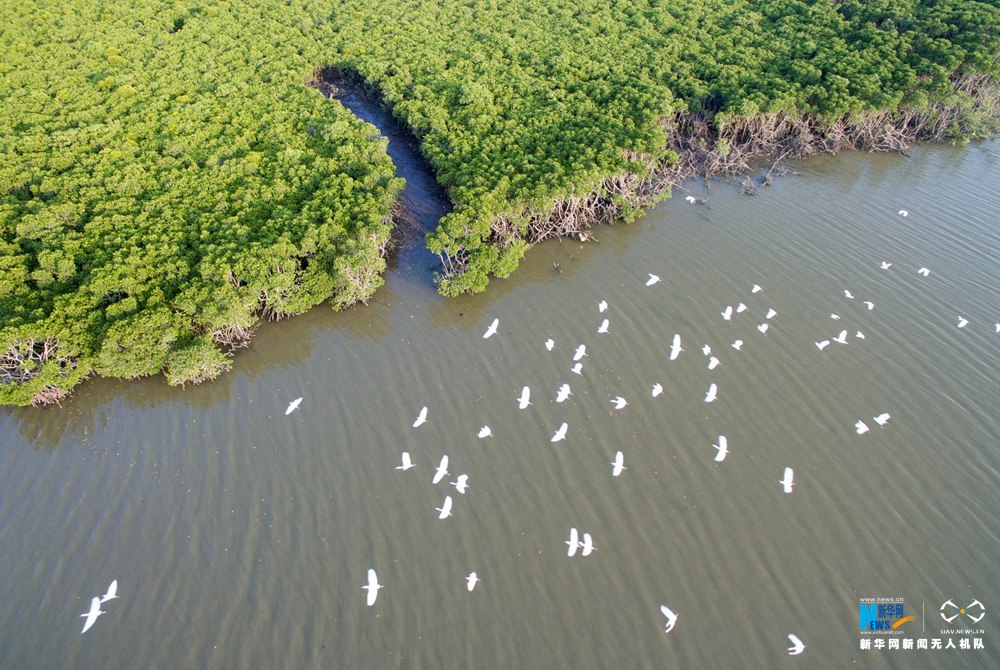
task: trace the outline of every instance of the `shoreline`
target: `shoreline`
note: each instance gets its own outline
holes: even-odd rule
[[[672,194],[673,188],[691,179],[744,175],[744,194],[756,192],[749,175],[771,162],[764,184],[780,163],[824,153],[833,154],[846,150],[904,153],[913,142],[966,141],[992,135],[1000,124],[1000,86],[985,75],[970,75],[955,82],[956,92],[966,93],[972,109],[937,102],[917,111],[881,112],[824,122],[806,115],[771,114],[741,119],[709,114],[679,114],[659,122],[667,137],[666,158],[660,161],[632,152],[625,156],[642,171],[627,171],[605,177],[585,196],[558,196],[541,212],[525,206],[492,217],[489,237],[472,253],[460,245],[456,253],[448,254],[433,241],[438,221],[454,207],[446,187],[438,184],[433,168],[419,150],[420,139],[404,121],[397,119],[378,91],[352,70],[322,66],[305,85],[341,102],[353,115],[375,126],[383,137],[395,135],[419,161],[408,159],[409,179],[390,207],[388,240],[378,248],[381,261],[398,261],[399,253],[436,255],[441,265],[432,275],[440,295],[452,296],[483,291],[490,277],[508,277],[530,247],[549,238],[572,237],[584,242],[592,239],[591,227],[632,221]],[[50,336],[14,342],[0,357],[0,372],[6,384],[27,384],[44,375],[48,382],[30,396],[31,406],[57,405],[93,372],[81,370],[72,351],[64,351],[58,339]],[[218,356],[182,379],[163,368],[171,385],[195,384],[216,378],[228,369],[233,352],[248,345],[263,319],[279,319],[286,315],[259,310],[253,323],[230,324],[209,333]],[[406,205],[406,192],[415,177],[431,185],[422,197],[439,199],[437,210],[422,216]],[[504,271],[467,273],[478,254],[491,249],[506,261]],[[395,127],[392,131],[370,119],[364,119],[349,103],[351,98],[363,105],[378,108]],[[964,115],[986,127],[982,134],[956,125]],[[383,272],[370,267],[358,281],[368,285],[381,279]],[[394,155],[398,177],[401,170]]]
[[[644,165],[643,173],[623,172],[605,178],[585,196],[559,196],[547,211],[524,210],[521,215],[498,215],[491,222],[491,236],[485,243],[503,250],[520,246],[520,254],[538,242],[555,237],[574,237],[583,242],[591,239],[591,227],[632,221],[658,202],[669,197],[673,188],[690,179],[708,179],[720,175],[735,177],[745,174],[743,193],[756,193],[749,175],[759,170],[754,164],[770,164],[765,184],[779,164],[824,153],[836,155],[839,151],[896,152],[904,154],[914,142],[936,143],[985,139],[1000,131],[1000,85],[986,75],[972,74],[955,80],[955,92],[968,96],[951,104],[929,103],[922,109],[874,112],[852,118],[842,117],[825,123],[808,115],[768,114],[751,117],[729,117],[719,114],[678,114],[659,123],[667,135],[668,160],[658,162],[634,153],[627,157]],[[444,271],[438,288],[443,295],[452,296],[484,289],[486,281],[468,282],[462,277],[474,257],[462,248],[456,256],[439,255]],[[965,101],[972,109],[962,108]]]

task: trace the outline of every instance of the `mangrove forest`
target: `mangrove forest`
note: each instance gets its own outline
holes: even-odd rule
[[[410,130],[453,207],[425,241],[441,261],[435,282],[444,296],[482,291],[490,279],[508,277],[532,244],[557,235],[586,239],[591,225],[634,219],[683,179],[700,174],[744,172],[759,158],[782,159],[845,149],[904,151],[913,140],[962,141],[992,135],[1000,128],[1000,5],[994,0],[368,0],[129,0],[21,0],[0,9],[0,403],[19,405],[57,403],[88,375],[128,378],[164,373],[170,384],[198,383],[228,371],[234,351],[248,344],[259,322],[298,314],[327,301],[335,310],[366,300],[379,288],[393,242],[394,206],[403,188],[379,132],[322,91],[340,85],[367,90]]]

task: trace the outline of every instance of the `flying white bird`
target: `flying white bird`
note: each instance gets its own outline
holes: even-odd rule
[[[428,409],[425,405],[420,411],[417,418],[413,424],[414,428],[418,427],[424,424],[427,420]]]
[[[602,313],[607,310],[608,306],[608,304],[605,299],[604,301],[603,298],[598,304],[598,308],[600,313]]]
[[[702,348],[702,354],[706,356],[710,356],[712,352],[711,348],[708,344],[704,344]]]
[[[880,266],[882,270],[887,270],[892,266],[891,262],[882,261]]]
[[[487,330],[483,333],[483,339],[487,339],[494,335],[498,331],[499,319],[495,318],[491,323]]]
[[[604,319],[598,328],[597,331],[598,334],[605,334],[609,332],[609,319]]]
[[[568,424],[563,422],[549,441],[553,443],[561,441],[565,439],[568,428]]]
[[[659,282],[660,278],[654,274],[649,274],[645,286],[651,286]]]
[[[704,402],[709,403],[713,402],[717,397],[717,386],[715,383],[711,383],[705,397]]]
[[[873,418],[876,423],[880,426],[885,426],[891,418],[890,414],[886,413],[883,413]]]
[[[929,277],[929,276],[931,272],[928,268],[924,267],[922,267],[918,270],[918,274],[920,274],[925,277]]]
[[[723,462],[729,452],[728,447],[727,436],[719,435],[717,444],[712,445],[718,452],[713,460],[716,462]]]
[[[794,470],[790,467],[786,467],[784,470],[784,474],[783,479],[778,483],[782,484],[784,493],[791,493],[794,485]]]
[[[848,344],[847,339],[847,330],[842,330],[837,337],[833,338],[833,341],[842,344]]]
[[[623,397],[619,396],[610,400],[611,403],[614,404],[616,410],[623,409],[628,403]]]
[[[597,548],[593,545],[593,541],[590,533],[586,532],[583,535],[583,540],[581,544],[581,555],[584,557],[589,556]]]
[[[875,304],[871,301],[863,301],[863,302],[869,311],[870,311],[874,310],[875,306]]]
[[[99,615],[106,613],[100,609],[101,599],[100,597],[92,597],[91,604],[89,611],[86,613],[79,616],[85,617],[85,622],[81,634],[86,632],[94,623]]]
[[[437,484],[448,474],[447,470],[448,464],[448,456],[444,454],[436,470],[432,480],[432,484]]]
[[[479,431],[477,435],[478,438],[482,439],[487,437],[492,436],[492,429],[488,426],[483,426]]]
[[[959,328],[963,328],[967,326],[969,322],[965,317],[959,316],[958,327]]]
[[[821,351],[825,349],[830,343],[830,341],[828,340],[822,340],[822,341],[814,343],[817,348]]]
[[[367,584],[361,587],[362,589],[367,591],[366,605],[371,606],[375,604],[378,592],[383,586],[378,583],[377,576],[374,569],[368,569],[367,576]]]
[[[866,339],[866,338],[863,332],[859,330],[855,333],[855,337],[858,339],[862,339],[862,340]]]
[[[996,333],[1000,333],[1000,323],[996,323],[995,326],[995,331]]]
[[[445,519],[451,516],[452,502],[452,498],[447,495],[441,508],[436,508],[434,509],[440,513],[437,519]]]
[[[580,344],[577,348],[574,354],[573,361],[580,361],[583,357],[587,356],[586,351],[586,347],[584,344]]]
[[[622,472],[626,468],[623,463],[623,452],[619,450],[616,452],[615,459],[611,464],[613,466],[612,473],[612,477],[618,477]]]
[[[526,409],[530,404],[530,388],[527,386],[523,386],[520,397],[518,399],[518,403],[519,409]]]
[[[834,313],[831,313],[830,316],[831,319],[836,320],[840,320],[841,317],[838,315]]]
[[[766,333],[770,325],[766,323],[762,323],[757,326],[757,330],[762,333],[766,335]]]
[[[578,375],[582,375],[582,363],[580,362],[576,362],[570,371]]]
[[[697,202],[697,198],[693,195],[689,195],[685,197],[685,200],[691,204],[695,204]]]
[[[759,285],[755,284],[754,284],[750,292],[755,294],[760,292],[763,290]]]
[[[661,612],[666,619],[665,630],[663,631],[669,634],[676,624],[678,617],[669,607],[661,604],[660,609]]]
[[[788,637],[792,645],[788,650],[789,655],[798,655],[802,653],[806,647],[802,642],[797,636],[793,634],[789,634]]]
[[[110,600],[118,598],[117,592],[118,586],[117,580],[113,580],[110,585],[106,593],[101,597],[100,602],[103,603]]]
[[[733,307],[728,305],[721,314],[724,320],[728,321],[731,320],[733,312]]]
[[[476,572],[474,571],[468,575],[466,579],[467,585],[467,591],[472,592],[479,581],[481,581],[478,577]]]
[[[402,464],[394,469],[405,471],[413,467],[414,467],[409,452],[402,452]]]
[[[869,427],[861,420],[858,420],[855,425],[856,433],[860,435],[867,433],[869,431]]]
[[[557,403],[561,403],[565,401],[568,397],[572,395],[570,388],[568,384],[562,384],[557,393],[556,400]]]
[[[743,341],[739,339],[735,340],[731,345],[735,350],[740,351],[743,345]]]
[[[574,527],[570,529],[570,538],[566,543],[568,546],[567,554],[569,557],[573,557],[580,546],[579,538],[577,529]]]
[[[459,493],[464,495],[468,487],[468,478],[469,478],[467,474],[462,474],[457,477],[457,481],[449,483],[456,488]]]
[[[670,361],[676,360],[680,352],[684,351],[681,347],[681,339],[679,334],[674,334],[670,350],[669,359]]]
[[[850,299],[854,299],[854,297],[852,293],[848,290],[844,290],[844,294],[846,298]]]
[[[902,209],[898,211],[898,214],[903,217],[907,217],[909,213],[907,210],[903,209]]]
[[[285,412],[286,416],[290,414],[297,409],[303,400],[303,397],[299,397],[291,402],[288,406]]]
[[[554,344],[555,344],[553,339],[550,338],[546,340],[545,344],[546,350],[550,351],[554,348]]]
[[[652,397],[656,397],[662,394],[663,388],[660,383],[654,383],[652,389],[651,393]]]
[[[720,363],[719,358],[712,356],[708,363],[708,369],[711,370],[715,369]]]
[[[742,302],[737,305],[736,310],[735,310],[737,314],[745,312],[749,308]]]
[[[772,308],[770,308],[764,317],[768,320],[778,315],[778,313]]]

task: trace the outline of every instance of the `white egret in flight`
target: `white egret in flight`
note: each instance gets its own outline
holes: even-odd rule
[[[785,467],[784,472],[783,479],[778,483],[782,484],[784,493],[791,493],[794,485],[794,470],[790,467]]]
[[[491,323],[487,330],[483,333],[483,339],[487,339],[494,335],[498,331],[499,319],[495,318]]]
[[[437,484],[448,474],[447,469],[449,460],[447,455],[443,455],[441,460],[437,469],[436,470],[432,480],[432,484]]]
[[[623,452],[619,450],[616,452],[615,459],[611,464],[613,466],[612,473],[612,477],[618,477],[622,472],[626,468],[623,463]]]
[[[466,474],[462,474],[457,477],[457,481],[449,483],[454,486],[460,494],[464,495],[468,487],[468,482],[469,476]]]
[[[450,496],[446,496],[445,500],[441,508],[436,508],[434,509],[440,513],[438,517],[440,519],[445,519],[451,516],[452,503],[452,499]]]
[[[428,409],[425,405],[420,411],[413,425],[414,428],[418,427],[424,424],[427,420]]]
[[[367,606],[373,606],[376,600],[378,592],[383,586],[379,584],[375,570],[370,568],[367,573],[367,584],[361,587],[362,589],[367,591],[367,595],[366,602]]]
[[[728,454],[729,454],[727,436],[719,435],[717,443],[712,445],[718,452],[713,460],[716,462],[723,462]]]
[[[519,409],[526,409],[530,404],[530,388],[527,386],[523,386],[520,397],[518,399],[518,403]]]
[[[664,633],[670,633],[676,624],[678,617],[678,615],[665,605],[661,605],[660,610],[666,620]]]
[[[565,439],[568,428],[568,424],[564,422],[559,427],[556,432],[550,440],[550,442],[555,443],[561,441]]]
[[[118,588],[118,584],[117,580],[113,580],[110,585],[106,593],[101,598],[101,603],[114,599],[118,598],[117,592]]]
[[[679,334],[674,334],[670,350],[669,360],[673,361],[676,360],[681,352],[684,351],[681,346],[681,339]]]
[[[580,545],[577,529],[574,527],[570,529],[570,538],[566,543],[568,546],[567,556],[573,557]]]
[[[100,597],[92,597],[91,604],[89,611],[86,613],[79,616],[85,617],[85,622],[81,634],[86,632],[95,622],[99,615],[106,613],[100,609],[101,600]]]

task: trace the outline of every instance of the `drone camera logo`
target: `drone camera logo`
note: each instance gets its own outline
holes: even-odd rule
[[[977,623],[982,620],[985,615],[985,608],[983,604],[977,600],[963,607],[957,605],[950,599],[941,605],[940,614],[943,620],[950,624],[956,619],[960,617],[966,617],[973,623]]]

